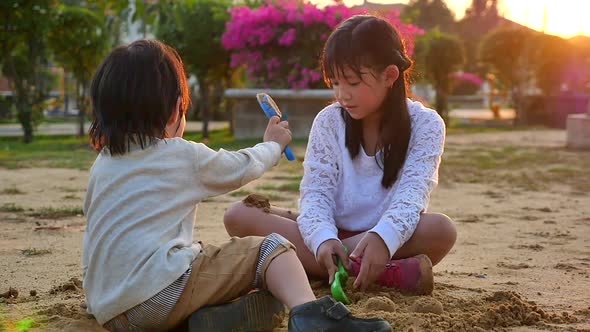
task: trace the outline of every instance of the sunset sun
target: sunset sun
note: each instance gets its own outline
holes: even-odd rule
[[[580,0],[499,0],[498,5],[500,14],[511,20],[536,30],[567,38],[577,35],[590,35],[590,21],[587,14],[590,13],[590,1]],[[455,14],[457,19],[461,18],[467,7],[471,4],[472,0],[446,0],[446,4]],[[410,0],[368,0],[371,2],[383,4],[402,3],[408,3]],[[343,1],[347,6],[361,5],[364,0],[345,0]],[[310,0],[310,2],[322,5],[333,3],[333,0]]]

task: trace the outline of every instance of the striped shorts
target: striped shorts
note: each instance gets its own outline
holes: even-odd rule
[[[192,266],[187,271],[173,283],[148,300],[126,311],[124,315],[120,315],[114,318],[103,325],[104,328],[112,332],[129,331],[146,331],[161,330],[162,325],[166,322],[168,316],[180,298],[191,274]],[[268,258],[275,250],[289,242],[285,238],[280,235],[273,233],[264,238],[260,245],[260,250],[254,279],[252,283],[252,288],[261,288],[264,277],[264,273],[263,269]]]

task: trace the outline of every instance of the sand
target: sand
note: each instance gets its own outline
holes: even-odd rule
[[[435,290],[431,296],[410,296],[379,287],[373,287],[364,293],[347,290],[353,304],[349,306],[354,314],[364,317],[380,316],[390,321],[395,331],[539,331],[590,331],[590,160],[590,152],[564,150],[565,132],[557,130],[449,135],[439,186],[432,197],[430,211],[445,213],[455,220],[459,239],[448,257],[435,267]],[[104,331],[85,311],[84,296],[81,287],[81,250],[86,220],[79,214],[88,176],[87,171],[31,168],[14,170],[0,169],[0,322],[0,331],[17,331],[19,327],[31,327],[30,331]],[[248,193],[259,192],[271,197],[271,203],[291,209],[296,209],[297,191],[283,189],[281,185],[299,180],[302,172],[301,164],[281,161],[280,165],[260,179],[235,192],[210,199],[200,205],[194,240],[202,239],[207,243],[218,243],[227,239],[222,220],[223,211],[231,202],[244,198]],[[323,281],[311,281],[317,296],[327,295],[330,290]],[[286,320],[275,331],[286,331]],[[302,157],[303,149],[296,149],[295,154]]]

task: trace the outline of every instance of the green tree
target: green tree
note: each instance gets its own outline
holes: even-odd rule
[[[501,28],[491,32],[485,37],[480,46],[479,53],[479,60],[490,65],[498,78],[507,86],[516,115],[515,123],[519,123],[520,119],[519,114],[522,108],[522,99],[523,91],[526,85],[530,81],[532,74],[531,57],[532,47],[532,33],[524,29]]]
[[[569,65],[567,72],[567,75],[571,77],[570,83],[573,90],[576,91],[586,93],[590,93],[590,36],[576,36],[568,40],[569,44],[567,48],[572,50],[573,60]]]
[[[404,10],[402,17],[408,21],[427,31],[437,28],[441,31],[448,33],[453,33],[455,26],[455,18],[453,12],[451,11],[443,0],[411,0],[408,5]]]
[[[498,13],[498,0],[472,0],[470,6],[465,10],[465,14],[463,18],[457,22],[455,30],[464,44],[466,58],[464,67],[465,71],[477,73],[483,76],[487,69],[478,62],[478,49],[483,36],[502,25],[508,23]]]
[[[2,71],[5,76],[9,78],[11,86],[14,92],[14,100],[17,111],[17,116],[24,133],[24,142],[29,143],[33,141],[33,131],[35,123],[41,118],[43,105],[50,87],[47,83],[48,73],[47,69],[48,59],[48,50],[46,46],[46,38],[57,2],[53,0],[2,0],[0,4],[0,48]]]
[[[451,79],[450,74],[458,70],[464,62],[464,51],[462,43],[457,37],[439,32],[435,30],[429,34],[426,44],[426,49],[421,52],[427,77],[435,87],[436,95],[435,107],[437,111],[445,121],[448,124],[448,96],[451,86]]]
[[[117,46],[121,43],[122,35],[127,27],[127,21],[131,13],[131,9],[128,0],[61,0],[62,5],[82,7],[90,9],[98,15],[105,18],[104,19],[106,30],[105,36],[107,36],[111,47]],[[69,103],[69,87],[70,73],[64,72],[63,78],[64,96],[64,102],[65,110],[67,110]]]
[[[534,71],[537,84],[540,89],[547,95],[555,94],[559,91],[561,86],[565,81],[564,75],[568,67],[574,60],[574,52],[572,52],[572,45],[565,39],[556,36],[540,34],[533,40],[534,46],[532,47],[534,63]]]
[[[160,10],[161,6],[160,2],[155,2],[147,0],[135,0],[134,5],[135,9],[131,16],[131,21],[134,22],[139,21],[141,25],[141,32],[144,39],[147,35],[156,23],[159,16],[158,14]]]
[[[77,82],[77,102],[79,110],[79,136],[85,135],[84,124],[89,103],[88,87],[93,73],[105,54],[109,46],[104,23],[104,18],[89,9],[81,7],[62,6],[57,14],[52,27],[48,35],[49,43],[53,51],[56,61],[62,65],[65,70],[73,74]]]
[[[212,109],[219,106],[220,98],[214,103],[215,96],[221,96],[231,77],[232,72],[229,67],[230,55],[221,45],[221,37],[225,29],[225,24],[229,18],[228,10],[232,5],[232,0],[184,0],[161,6],[160,15],[156,33],[157,38],[166,42],[177,49],[183,59],[188,73],[194,75],[198,81],[199,91],[197,105],[203,124],[203,137],[207,138],[209,134],[208,127]]]

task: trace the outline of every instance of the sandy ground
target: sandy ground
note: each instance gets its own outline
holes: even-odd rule
[[[458,231],[458,242],[446,259],[435,267],[435,290],[432,296],[419,297],[405,296],[395,291],[376,287],[364,294],[348,291],[353,300],[352,311],[360,316],[380,316],[389,320],[396,331],[523,331],[554,330],[590,331],[590,171],[590,152],[564,150],[565,135],[564,131],[527,131],[517,132],[449,136],[439,186],[432,197],[430,211],[445,213],[455,220]],[[14,331],[32,322],[32,331],[98,331],[102,330],[83,308],[84,295],[80,288],[81,271],[80,261],[85,220],[78,212],[85,192],[87,172],[67,169],[0,169],[0,271],[0,294],[12,287],[18,291],[17,298],[0,298],[0,331]],[[294,208],[298,194],[295,190],[282,191],[276,186],[298,180],[302,171],[301,164],[283,161],[274,170],[239,191],[208,200],[200,205],[197,218],[195,238],[214,243],[228,239],[221,221],[225,206],[251,192],[267,193],[275,205]],[[321,281],[312,281],[317,296],[327,294],[328,289]],[[287,331],[285,322],[277,331]],[[304,155],[300,148],[295,154]]]

